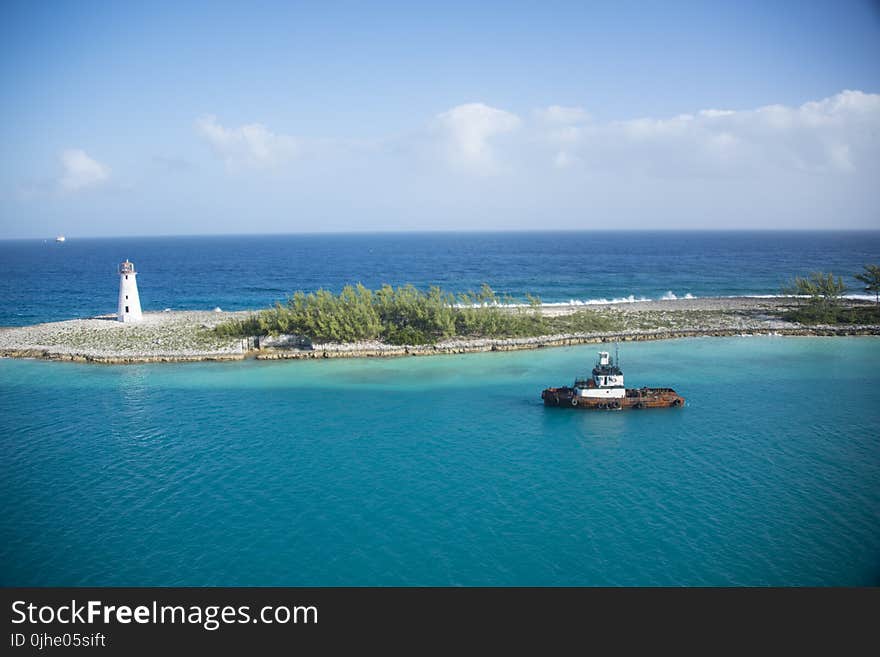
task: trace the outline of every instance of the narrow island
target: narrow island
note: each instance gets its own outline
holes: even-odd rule
[[[347,286],[338,295],[322,289],[312,293],[299,292],[274,307],[257,311],[182,311],[144,312],[137,322],[118,321],[115,315],[0,329],[0,356],[116,364],[221,360],[412,356],[529,349],[617,341],[635,341],[707,336],[772,335],[835,336],[846,335],[880,335],[880,302],[846,297],[843,282],[830,274],[816,273],[806,278],[795,278],[782,289],[787,296],[693,298],[594,304],[547,304],[533,296],[523,300],[498,297],[487,284],[478,291],[454,295],[435,287],[425,292],[408,285],[370,290],[361,285]],[[876,294],[880,287],[880,267],[865,266],[865,290]]]

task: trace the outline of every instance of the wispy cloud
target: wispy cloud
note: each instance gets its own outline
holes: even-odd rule
[[[795,107],[772,105],[749,110],[705,109],[668,118],[648,118],[603,122],[595,121],[585,108],[554,105],[534,110],[527,121],[511,112],[476,102],[457,106],[436,116],[426,129],[439,147],[440,159],[453,168],[473,174],[497,173],[543,175],[562,169],[612,175],[637,175],[659,179],[674,177],[746,177],[768,172],[848,174],[880,163],[880,95],[846,90],[834,96]]]
[[[423,177],[416,184],[427,190],[428,180],[442,197],[443,173],[471,177],[481,186],[489,180],[520,179],[537,192],[545,188],[577,195],[582,189],[575,180],[615,177],[660,182],[678,178],[685,183],[710,178],[762,183],[785,176],[870,177],[872,171],[880,174],[880,95],[845,90],[835,96],[794,106],[772,105],[747,110],[704,109],[672,117],[653,117],[601,122],[594,119],[587,108],[552,105],[521,115],[479,102],[460,104],[427,119],[419,130],[395,137],[367,142],[296,137],[277,133],[257,122],[233,128],[223,126],[213,115],[197,120],[196,131],[231,169],[277,167],[308,159],[313,166],[299,170],[303,176],[331,175],[340,193],[348,185],[361,189],[363,179],[395,179],[410,172]],[[102,174],[98,168],[92,176],[97,180]]]
[[[59,182],[60,186],[64,191],[71,192],[100,185],[108,180],[110,176],[110,168],[89,156],[83,149],[69,149],[62,152],[60,156],[63,172]]]
[[[196,120],[196,131],[211,147],[215,154],[225,162],[229,168],[252,167],[272,167],[285,163],[298,153],[298,140],[292,136],[273,133],[264,125],[257,123],[246,124],[235,128],[227,128],[220,124],[215,116],[209,115]]]
[[[661,178],[680,175],[743,175],[766,170],[817,173],[850,173],[861,167],[877,165],[880,152],[880,95],[853,91],[844,91],[834,96],[795,107],[776,105],[741,111],[709,109],[669,118],[646,118],[605,123],[584,122],[544,130],[544,142],[555,147],[548,160],[578,163],[587,168],[623,172],[636,172]]]

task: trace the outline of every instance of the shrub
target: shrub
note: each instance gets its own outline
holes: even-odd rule
[[[594,330],[606,324],[596,314],[583,311],[567,318],[548,319],[543,316],[540,298],[527,295],[527,304],[511,307],[516,300],[509,297],[500,299],[489,285],[485,284],[477,291],[469,291],[456,296],[435,286],[424,292],[410,285],[394,288],[388,284],[373,292],[360,284],[346,287],[337,295],[322,289],[312,293],[296,292],[284,303],[278,302],[273,306],[245,319],[225,322],[214,330],[221,337],[288,334],[305,336],[317,342],[350,342],[380,338],[390,344],[431,344],[454,336],[469,337],[513,337],[534,336],[560,330]]]
[[[832,273],[814,272],[807,277],[795,277],[783,287],[783,293],[807,298],[806,303],[787,314],[786,318],[797,322],[810,324],[823,323],[836,323],[842,311],[841,298],[846,292],[846,287],[840,277],[835,278]]]

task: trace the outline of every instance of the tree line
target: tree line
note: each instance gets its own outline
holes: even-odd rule
[[[285,301],[247,317],[222,323],[213,330],[221,337],[241,337],[284,334],[303,336],[315,342],[333,342],[346,343],[379,339],[388,344],[429,345],[452,337],[473,338],[527,337],[559,333],[612,331],[623,329],[618,320],[590,310],[582,310],[569,315],[550,317],[543,315],[540,297],[527,295],[524,301],[507,296],[499,297],[487,283],[478,290],[454,294],[435,286],[424,291],[409,285],[395,287],[385,285],[375,291],[358,284],[345,286],[338,294],[322,289],[309,293],[298,291]],[[829,273],[815,272],[805,277],[795,277],[783,287],[783,293],[804,299],[784,317],[802,323],[880,323],[880,265],[867,265],[856,277],[878,301],[877,307],[851,306],[841,303],[847,289],[841,278]]]
[[[323,289],[311,293],[297,292],[286,301],[241,320],[233,320],[219,325],[214,332],[224,337],[288,334],[306,336],[316,342],[351,342],[378,339],[390,344],[430,344],[453,336],[472,337],[521,337],[544,334],[549,326],[541,311],[541,300],[528,294],[526,302],[513,310],[509,306],[517,301],[510,297],[499,298],[489,285],[485,284],[477,291],[469,291],[455,295],[435,286],[424,292],[411,285],[395,287],[387,285],[373,291],[360,284],[345,286],[338,295]]]
[[[878,307],[870,308],[847,307],[841,302],[848,289],[841,277],[835,277],[832,273],[814,272],[805,277],[796,276],[782,287],[783,294],[804,297],[806,301],[788,314],[786,318],[803,323],[850,323],[875,322],[880,320],[880,265],[871,264],[863,266],[863,271],[853,276],[863,284],[863,290],[869,294],[873,293]]]

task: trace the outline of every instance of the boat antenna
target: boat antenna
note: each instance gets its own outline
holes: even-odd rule
[[[619,344],[616,340],[615,342],[615,365],[618,369],[619,367]]]

